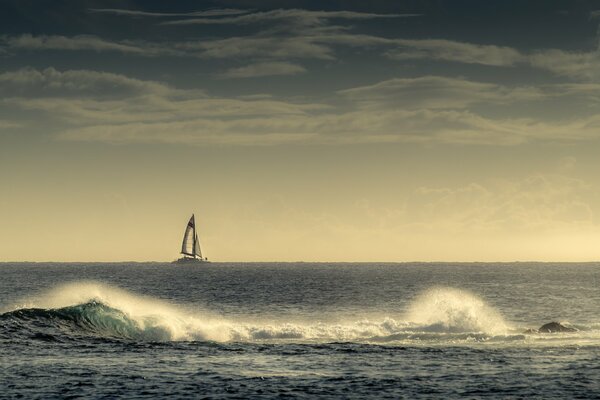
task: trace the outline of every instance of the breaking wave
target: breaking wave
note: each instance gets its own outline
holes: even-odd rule
[[[341,323],[316,322],[312,323],[280,322],[232,321],[201,310],[190,312],[168,303],[149,297],[135,295],[120,289],[96,283],[76,283],[59,287],[41,296],[31,299],[0,314],[0,334],[9,336],[16,334],[51,340],[66,340],[90,337],[140,341],[187,341],[246,342],[257,341],[348,342],[383,343],[400,342],[447,343],[525,340],[533,335],[525,335],[522,328],[515,328],[505,321],[501,314],[476,295],[462,290],[441,287],[430,289],[414,299],[405,315],[374,320],[366,319]]]
[[[498,311],[486,303],[480,298],[466,291],[450,288],[437,287],[428,290],[419,296],[412,304],[409,310],[408,319],[430,331],[451,332],[483,332],[491,334],[499,334],[508,332],[510,327]]]

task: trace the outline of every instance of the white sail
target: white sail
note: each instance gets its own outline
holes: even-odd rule
[[[182,243],[181,253],[186,255],[193,256],[195,255],[195,242],[196,244],[195,237],[196,237],[195,230],[195,220],[193,214],[186,227]]]
[[[202,258],[202,255],[199,242],[197,233],[195,234],[194,247],[194,254]]]

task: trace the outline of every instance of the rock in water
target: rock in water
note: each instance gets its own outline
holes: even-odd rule
[[[539,333],[547,333],[568,332],[574,332],[579,331],[575,328],[573,328],[565,326],[560,323],[556,322],[549,322],[549,323],[542,325],[538,330]]]

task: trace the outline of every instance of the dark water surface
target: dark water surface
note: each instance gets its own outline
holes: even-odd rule
[[[201,266],[123,263],[118,264],[0,263],[0,398],[64,398],[84,396],[91,398],[219,398],[325,397],[334,398],[496,397],[509,398],[600,398],[600,264],[439,264],[213,263]],[[578,332],[549,334],[523,333],[550,321],[560,321]]]

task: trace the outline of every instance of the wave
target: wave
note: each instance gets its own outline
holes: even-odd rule
[[[153,341],[165,341],[200,340],[223,341],[229,340],[227,322],[207,313],[198,312],[194,314],[184,312],[174,305],[146,296],[136,295],[118,288],[93,282],[79,282],[60,286],[39,296],[22,301],[0,316],[3,321],[12,321],[14,325],[39,331],[38,327],[54,329],[64,334],[90,335],[111,338]]]
[[[45,294],[25,301],[0,315],[0,334],[7,336],[18,334],[42,340],[58,340],[94,337],[123,340],[146,341],[287,342],[291,341],[300,342],[435,343],[509,342],[542,339],[544,343],[569,338],[582,339],[582,332],[593,332],[594,341],[600,338],[598,326],[579,326],[580,332],[576,334],[543,335],[525,334],[523,328],[514,327],[505,320],[498,311],[477,296],[464,290],[442,287],[432,288],[415,298],[405,315],[374,320],[366,319],[341,323],[317,322],[312,323],[286,322],[240,321],[229,320],[202,310],[188,312],[175,305],[149,297],[135,295],[120,289],[92,282],[64,285]]]
[[[86,303],[68,307],[53,309],[42,309],[38,308],[20,309],[0,315],[0,320],[7,321],[31,322],[34,328],[46,328],[58,330],[64,333],[75,334],[84,332],[106,338],[165,340],[171,340],[171,335],[167,331],[156,326],[142,326],[122,311],[96,301],[91,301]],[[48,338],[52,336],[40,336],[40,332],[36,332],[37,337]]]
[[[428,290],[416,298],[409,309],[408,319],[431,330],[445,332],[484,332],[490,334],[497,334],[506,333],[511,328],[498,311],[477,296],[466,291],[452,288],[437,287]]]

